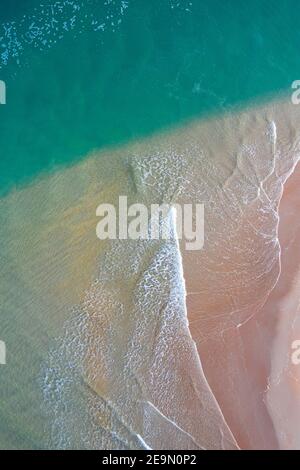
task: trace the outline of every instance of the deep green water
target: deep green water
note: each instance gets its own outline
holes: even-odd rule
[[[123,2],[124,10],[120,13],[121,1],[51,2],[61,6],[50,13],[50,0],[43,1],[44,9],[34,0],[20,1],[0,0],[0,23],[16,21],[8,33],[0,25],[0,51],[5,52],[9,47],[10,55],[6,64],[1,60],[0,78],[7,84],[7,106],[0,106],[0,190],[2,195],[14,186],[28,181],[43,171],[71,163],[81,158],[93,149],[121,143],[180,123],[191,118],[203,116],[289,89],[292,81],[299,78],[300,60],[300,30],[299,23],[300,3],[294,0],[278,1],[209,0],[205,1],[133,0]],[[93,29],[105,22],[105,31]],[[69,31],[62,27],[64,20]],[[91,24],[96,18],[98,25]],[[75,5],[82,5],[79,11]]]

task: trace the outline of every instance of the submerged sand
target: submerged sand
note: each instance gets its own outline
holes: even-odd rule
[[[189,124],[179,129],[112,151],[96,153],[74,167],[61,170],[9,195],[0,201],[1,261],[2,335],[7,344],[9,361],[2,373],[0,447],[100,448],[213,449],[299,447],[296,415],[287,433],[286,424],[297,403],[296,387],[299,371],[287,363],[290,343],[297,334],[297,285],[290,289],[287,284],[284,303],[280,288],[284,273],[296,272],[299,266],[295,256],[297,232],[290,239],[286,234],[299,198],[298,185],[288,186],[293,199],[283,198],[278,218],[278,207],[285,181],[292,172],[299,157],[300,143],[299,129],[300,111],[285,98],[279,102]],[[96,236],[96,207],[103,202],[117,204],[119,195],[127,195],[129,203],[205,203],[205,241],[203,251],[189,252],[179,244],[174,232],[170,241],[99,240]],[[289,247],[289,258],[282,253],[282,272],[280,268],[280,245]],[[174,230],[175,222],[171,211],[165,220]]]

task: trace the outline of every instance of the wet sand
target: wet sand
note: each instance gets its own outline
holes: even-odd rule
[[[297,169],[287,181],[279,209],[279,227],[275,213],[282,189],[270,175],[269,192],[275,196],[272,201],[260,199],[261,207],[254,202],[255,211],[250,204],[236,220],[235,230],[230,233],[220,230],[219,244],[213,246],[215,253],[209,254],[205,248],[199,257],[184,253],[184,269],[187,288],[187,306],[191,333],[197,345],[206,376],[218,401],[227,422],[242,449],[281,449],[284,430],[299,408],[295,389],[297,370],[290,362],[292,338],[298,335],[290,323],[296,322],[299,292],[294,286],[299,275],[299,226],[297,219],[299,204],[299,164]],[[291,128],[296,128],[298,121],[297,111],[290,106],[291,113],[281,121],[275,109],[274,117],[277,127],[277,151],[287,161],[292,162],[291,153],[298,154],[297,139],[291,139]],[[290,442],[294,442],[294,449],[299,447],[294,439],[298,435],[296,421],[290,432]],[[293,307],[289,313],[282,305],[287,294]],[[286,368],[286,376],[281,375],[280,386],[276,385],[283,363]],[[208,281],[212,272],[212,282]],[[283,175],[283,183],[287,175]]]
[[[274,318],[274,339],[271,350],[271,356],[270,371],[265,399],[268,410],[273,421],[280,449],[300,449],[300,400],[299,396],[300,386],[300,365],[292,363],[292,343],[300,339],[300,249],[300,225],[298,216],[300,208],[300,167],[299,163],[294,173],[287,182],[281,202],[279,212],[280,216],[279,233],[279,238],[281,245],[281,273],[278,283],[268,299],[262,311],[262,319]]]
[[[1,238],[4,242],[1,254],[2,272],[0,286],[4,309],[3,330],[11,359],[6,369],[1,394],[3,424],[0,430],[0,447],[119,448],[181,448],[226,449],[241,448],[274,448],[278,446],[280,425],[273,417],[273,404],[282,401],[278,395],[265,394],[267,377],[272,380],[280,363],[271,352],[277,341],[267,312],[261,316],[262,308],[276,285],[280,271],[280,251],[277,210],[283,183],[293,168],[299,153],[298,109],[287,100],[210,120],[191,123],[185,127],[129,145],[121,149],[92,155],[80,164],[44,177],[29,187],[14,192],[0,202]],[[176,237],[169,241],[98,240],[96,236],[96,208],[102,202],[118,205],[119,194],[127,195],[129,203],[200,202],[205,204],[205,246],[200,253],[180,251]],[[166,222],[174,229],[174,221],[170,213]],[[15,438],[8,438],[8,427]],[[263,327],[258,318],[265,318]]]

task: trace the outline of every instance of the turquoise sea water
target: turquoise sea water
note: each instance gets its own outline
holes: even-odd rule
[[[139,0],[39,1],[35,0],[17,1],[0,0],[0,78],[7,84],[7,106],[0,106],[0,194],[4,194],[13,187],[29,181],[41,172],[52,170],[59,165],[67,165],[83,157],[92,150],[125,142],[212,112],[218,113],[240,104],[289,90],[292,81],[298,79],[300,32],[298,21],[300,6],[298,1],[290,0],[284,2],[259,0],[254,1],[210,0]]]
[[[7,104],[0,107],[0,262],[2,269],[0,284],[0,339],[6,341],[8,364],[0,370],[0,448],[43,448],[48,446],[52,416],[47,420],[40,408],[41,394],[41,370],[54,336],[61,333],[61,326],[81,297],[81,290],[90,285],[99,245],[95,235],[95,208],[100,201],[94,197],[103,182],[104,192],[116,191],[118,179],[126,179],[120,187],[127,189],[127,181],[120,154],[115,168],[107,153],[105,163],[98,158],[80,173],[74,168],[67,172],[59,172],[27,192],[13,194],[13,190],[37,181],[43,175],[82,160],[93,150],[117,146],[178,126],[193,119],[203,118],[290,92],[291,83],[299,78],[300,58],[298,51],[300,32],[298,21],[300,6],[298,1],[256,0],[251,2],[239,0],[0,0],[0,79],[5,81],[7,89]],[[51,386],[45,392],[58,397]],[[160,169],[161,173],[168,171],[166,163]],[[64,400],[56,401],[57,406],[65,406]],[[124,260],[118,251],[118,259]]]

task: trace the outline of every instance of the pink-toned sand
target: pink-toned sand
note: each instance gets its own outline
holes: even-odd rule
[[[230,428],[242,449],[257,449],[300,448],[300,365],[294,365],[291,360],[292,342],[300,338],[299,304],[300,300],[300,219],[300,164],[286,182],[279,209],[280,220],[278,233],[281,247],[281,272],[277,283],[262,307],[257,309],[257,301],[261,287],[258,279],[247,292],[246,303],[253,304],[254,315],[246,322],[222,330],[223,316],[217,313],[225,310],[223,300],[228,301],[227,292],[217,292],[212,297],[210,287],[206,285],[199,295],[199,286],[206,282],[202,279],[197,258],[186,254],[184,263],[187,288],[187,305],[191,333],[197,345],[206,376]],[[232,264],[243,262],[243,254],[227,260]],[[205,312],[206,319],[201,321],[201,312]],[[221,269],[231,269],[229,264]],[[234,311],[234,296],[231,304]],[[239,295],[238,287],[235,294]]]

